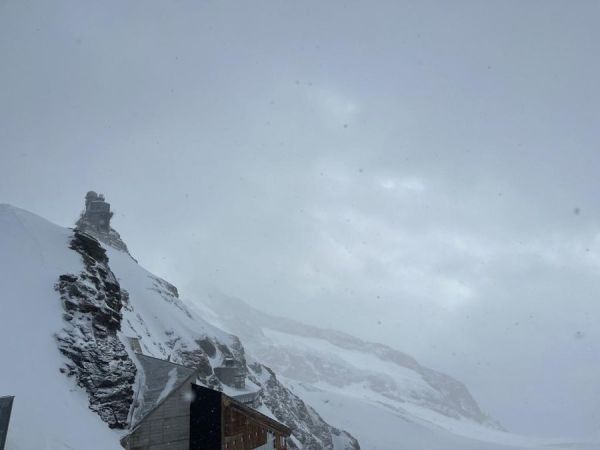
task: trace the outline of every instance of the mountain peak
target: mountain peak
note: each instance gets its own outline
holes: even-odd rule
[[[116,230],[112,228],[110,222],[114,214],[111,210],[111,205],[106,201],[105,196],[94,191],[88,191],[85,197],[85,207],[76,224],[77,230],[91,235],[100,241],[117,249],[129,253],[127,246]]]

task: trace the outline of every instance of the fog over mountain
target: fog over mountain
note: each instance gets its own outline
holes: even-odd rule
[[[600,438],[600,301],[600,233],[599,176],[600,63],[598,57],[600,3],[592,1],[417,2],[336,0],[327,2],[105,1],[100,2],[1,0],[0,9],[0,201],[19,206],[65,226],[72,226],[84,193],[91,189],[105,193],[116,213],[113,221],[135,257],[179,287],[183,297],[199,298],[213,288],[274,314],[384,343],[464,382],[482,408],[511,431],[553,437]]]

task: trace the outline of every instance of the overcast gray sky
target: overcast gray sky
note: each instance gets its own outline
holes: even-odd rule
[[[600,1],[256,1],[54,1],[0,0],[0,201],[31,210],[63,225],[73,225],[89,188],[106,194],[116,213],[114,223],[142,265],[176,283],[187,298],[200,297],[215,287],[261,308],[387,343],[466,382],[483,407],[511,430],[529,434],[596,437],[600,435],[600,175],[600,26]]]

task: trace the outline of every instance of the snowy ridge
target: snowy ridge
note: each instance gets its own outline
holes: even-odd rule
[[[84,268],[80,255],[68,247],[73,236],[72,231],[55,225],[35,215],[8,205],[0,205],[0,352],[3,362],[0,372],[0,393],[16,396],[6,446],[10,450],[54,449],[118,450],[121,431],[111,430],[89,407],[88,394],[60,371],[70,361],[60,353],[55,336],[65,325],[60,297],[54,288],[61,274],[80,273]]]
[[[258,358],[274,368],[283,375],[307,383],[325,382],[334,386],[343,387],[363,382],[374,392],[392,400],[413,403],[450,417],[467,419],[492,428],[501,429],[499,425],[484,414],[464,384],[447,375],[422,366],[413,357],[382,344],[366,342],[342,332],[311,327],[286,318],[274,317],[256,310],[240,300],[221,294],[212,294],[206,298],[204,304],[208,309],[201,310],[203,315],[215,318],[221,326],[240,335]]]
[[[12,450],[48,449],[114,450],[120,448],[119,441],[125,434],[132,416],[130,407],[140,387],[144,385],[138,360],[130,347],[130,337],[138,338],[145,355],[169,360],[198,370],[199,380],[205,385],[234,395],[236,390],[222,385],[212,369],[232,357],[245,369],[247,387],[238,393],[259,392],[260,410],[293,428],[290,448],[341,450],[359,449],[357,441],[347,433],[331,426],[278,380],[273,371],[254,360],[247,359],[244,348],[238,338],[208,323],[181,300],[175,287],[139,266],[122,245],[104,247],[89,235],[54,225],[35,215],[11,206],[0,205],[0,284],[2,288],[2,310],[0,316],[0,354],[7,363],[0,372],[0,393],[16,396],[7,447]]]
[[[294,431],[290,448],[319,449],[358,449],[358,443],[348,434],[329,425],[297,396],[279,382],[274,372],[256,361],[247,357],[242,343],[235,335],[227,333],[205,321],[196,311],[191,309],[181,300],[175,287],[145,270],[135,262],[129,254],[108,246],[107,251],[111,268],[116,275],[121,287],[128,295],[128,301],[123,311],[123,324],[122,331],[125,335],[138,338],[145,354],[188,366],[198,368],[203,384],[225,392],[229,395],[237,395],[260,390],[261,411],[287,425]],[[223,385],[214,374],[213,368],[221,365],[226,358],[234,358],[246,371],[246,389],[238,390]]]
[[[341,332],[313,327],[288,319],[269,315],[249,306],[241,300],[219,293],[212,293],[197,307],[201,315],[221,327],[240,336],[249,352],[278,372],[284,384],[311,405],[329,422],[338,427],[351,430],[365,449],[390,450],[444,450],[575,449],[598,450],[600,445],[596,444],[558,442],[515,435],[504,431],[495,421],[484,414],[463,384],[449,376],[422,366],[413,357],[381,344],[367,342]]]
[[[600,445],[556,442],[516,436],[502,431],[481,411],[462,383],[418,364],[413,358],[386,346],[365,342],[341,333],[318,329],[290,320],[271,317],[225,296],[208,298],[197,307],[180,299],[176,287],[143,269],[125,250],[106,246],[78,232],[55,225],[35,215],[7,205],[0,205],[0,354],[4,360],[0,374],[0,395],[16,396],[7,444],[9,450],[117,450],[132,418],[132,402],[145,382],[128,338],[137,337],[145,355],[197,368],[202,383],[232,395],[258,392],[258,410],[292,427],[291,448],[319,450],[359,449],[358,442],[342,428],[355,434],[367,450],[507,450],[511,449],[600,450]],[[233,358],[245,369],[246,387],[242,391],[222,385],[213,370],[227,358]],[[153,386],[159,398],[166,386]],[[167,385],[175,374],[166,374]]]

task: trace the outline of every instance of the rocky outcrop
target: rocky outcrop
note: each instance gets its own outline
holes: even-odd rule
[[[291,429],[293,438],[288,440],[288,447],[293,449],[318,450],[361,450],[358,441],[348,433],[332,426],[325,422],[318,413],[282,384],[278,380],[274,372],[267,367],[259,364],[251,365],[252,373],[250,377],[254,382],[262,386],[260,397],[261,402],[270,410],[277,419]]]
[[[126,293],[122,292],[118,282],[108,266],[108,259],[105,251],[94,237],[76,231],[69,247],[80,254],[84,263],[84,270],[78,274],[65,274],[60,276],[56,289],[60,294],[64,311],[64,327],[56,336],[59,349],[70,361],[61,371],[69,376],[75,377],[77,384],[87,391],[89,399],[89,407],[99,415],[112,428],[124,428],[128,425],[127,419],[133,399],[133,386],[137,369],[117,335],[121,327],[122,316],[121,310],[127,299]]]
[[[90,191],[86,197],[86,210],[78,221],[71,247],[83,257],[85,270],[79,274],[64,274],[56,287],[60,294],[64,308],[65,327],[57,336],[58,347],[71,361],[63,370],[69,375],[76,377],[78,384],[88,392],[91,409],[97,412],[112,428],[125,428],[134,396],[136,370],[117,334],[123,326],[122,333],[135,339],[145,355],[166,360],[199,370],[197,382],[232,395],[252,393],[257,397],[256,407],[269,413],[293,429],[289,444],[292,449],[323,450],[359,450],[359,445],[352,436],[329,425],[311,408],[278,381],[273,372],[259,363],[248,365],[244,347],[240,339],[209,324],[192,307],[181,300],[176,286],[142,269],[127,251],[127,247],[115,230],[110,227],[110,207],[102,196]],[[245,378],[245,389],[224,384],[215,373],[215,369],[227,363],[232,363]],[[107,253],[100,242],[117,250],[108,249],[116,275],[128,274],[119,284],[110,268]]]
[[[396,404],[411,403],[455,419],[467,419],[494,429],[503,430],[502,426],[484,413],[465,385],[450,376],[423,366],[411,356],[383,344],[365,341],[345,333],[311,326],[286,318],[273,316],[255,309],[241,300],[220,294],[213,294],[204,301],[212,313],[220,317],[221,323],[240,335],[246,346],[260,361],[276,370],[279,375],[304,383],[315,384],[322,382],[338,388],[360,384],[378,398],[385,398]],[[270,340],[267,335],[270,330],[286,335],[322,341],[325,347],[329,346],[339,350],[340,354],[347,351],[384,364],[390,371],[380,370],[367,364],[357,366],[338,356],[334,350],[330,354]],[[407,380],[397,376],[397,369],[408,376]]]
[[[85,201],[85,208],[80,217],[76,223],[76,229],[82,232],[86,233],[107,244],[113,247],[128,253],[127,247],[125,243],[121,238],[118,232],[111,227],[110,222],[114,214],[110,209],[110,204],[106,202],[104,195],[91,191],[86,194]]]
[[[108,231],[104,232],[97,229],[93,226],[82,216],[76,223],[76,230],[90,235],[102,242],[113,247],[126,252],[129,253],[127,246],[117,231],[112,228]]]

